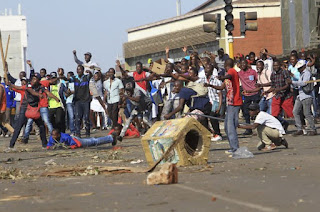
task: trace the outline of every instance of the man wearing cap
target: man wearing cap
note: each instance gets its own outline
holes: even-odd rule
[[[39,102],[40,100],[43,96],[40,91],[44,88],[40,86],[40,81],[41,77],[39,73],[35,73],[31,80],[31,84],[27,86],[23,86],[21,87],[12,85],[8,82],[9,86],[19,90],[24,90],[25,92],[24,96],[23,101],[21,104],[21,108],[20,112],[19,119],[16,126],[15,125],[15,130],[12,137],[10,141],[10,145],[8,151],[11,151],[14,147],[16,141],[21,130],[23,126],[27,122],[27,118],[25,117],[25,113],[29,104],[32,107],[38,107],[40,103]],[[36,123],[40,130],[40,135],[43,147],[46,147],[47,143],[46,135],[45,130],[44,124],[41,118],[34,120]]]
[[[257,146],[259,151],[260,150],[265,151],[273,150],[278,146],[283,145],[287,148],[288,148],[288,144],[283,135],[285,135],[285,131],[278,119],[277,119],[271,115],[263,111],[260,111],[260,107],[258,103],[253,103],[248,106],[249,112],[251,117],[255,117],[255,120],[253,124],[247,125],[241,125],[241,123],[238,127],[242,129],[251,130],[258,128],[257,129],[258,135],[260,139],[260,141]]]
[[[92,61],[91,62],[92,54],[89,52],[87,52],[84,54],[85,58],[84,57],[85,61],[86,62],[81,61],[77,58],[76,51],[77,50],[73,50],[74,58],[75,62],[79,65],[80,65],[84,66],[85,70],[84,74],[87,75],[89,71],[90,72],[93,74],[94,70],[100,70],[100,69],[97,63],[96,63]]]
[[[317,134],[316,128],[314,122],[314,118],[312,114],[311,107],[313,100],[312,94],[313,88],[313,84],[311,83],[305,83],[311,79],[311,72],[307,69],[306,68],[306,64],[304,60],[301,60],[296,63],[295,68],[300,72],[300,76],[298,81],[294,81],[290,79],[288,80],[294,87],[298,88],[299,92],[294,104],[293,113],[295,120],[295,125],[297,126],[297,130],[294,134],[294,136],[296,136],[303,135],[301,118],[300,116],[302,110],[304,115],[308,123],[309,130],[306,135],[313,136]]]

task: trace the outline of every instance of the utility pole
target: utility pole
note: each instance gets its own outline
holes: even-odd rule
[[[232,31],[234,30],[234,26],[233,21],[234,17],[232,13],[233,11],[232,0],[224,0],[225,4],[225,5],[224,9],[226,13],[225,20],[227,23],[225,27],[225,28],[228,32],[228,36],[229,52],[229,57],[232,58],[234,57],[233,37]]]

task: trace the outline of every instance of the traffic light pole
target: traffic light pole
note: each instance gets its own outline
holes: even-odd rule
[[[233,37],[231,36],[232,37],[228,37],[229,49],[229,56],[230,58],[234,58],[234,50],[233,41]]]

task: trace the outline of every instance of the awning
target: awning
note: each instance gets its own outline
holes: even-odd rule
[[[204,33],[202,25],[197,27],[187,29],[152,37],[145,39],[129,42],[128,42],[123,45],[124,51],[124,58],[131,58],[144,55],[165,51],[165,47],[167,46],[171,49],[181,48],[185,46],[192,46],[209,42],[215,41],[216,37],[215,33]]]

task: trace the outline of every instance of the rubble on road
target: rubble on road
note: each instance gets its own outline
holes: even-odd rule
[[[147,178],[147,184],[150,185],[167,184],[171,184],[178,183],[178,170],[176,166],[176,164],[169,163],[165,163],[161,168],[159,171],[149,174]]]

